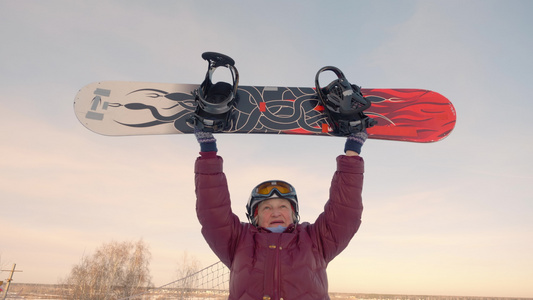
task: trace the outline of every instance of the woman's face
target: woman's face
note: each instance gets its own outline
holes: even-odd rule
[[[261,202],[258,206],[258,226],[266,228],[271,227],[275,227],[279,226],[286,227],[293,223],[293,213],[291,204],[288,200],[281,198],[273,198]]]

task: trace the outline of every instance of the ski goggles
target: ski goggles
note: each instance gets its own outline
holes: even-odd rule
[[[286,198],[292,200],[296,200],[296,192],[292,185],[286,182],[274,180],[275,181],[267,181],[262,183],[255,187],[252,193],[252,198],[259,199],[267,199],[272,197],[275,195],[282,198]]]

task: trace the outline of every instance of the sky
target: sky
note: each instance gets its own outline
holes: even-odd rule
[[[0,266],[7,270],[16,262],[15,283],[59,283],[85,255],[90,255],[105,242],[143,240],[150,246],[152,280],[157,287],[175,280],[179,259],[187,254],[206,266],[218,261],[201,236],[195,210],[193,165],[200,149],[193,135],[175,135],[112,137],[98,135],[84,128],[74,116],[73,102],[78,89],[91,82],[109,80],[180,83],[201,83],[206,72],[202,52],[215,51],[235,58],[242,85],[313,86],[315,73],[326,64],[340,68],[351,82],[366,88],[420,88],[436,91],[453,101],[458,119],[454,131],[444,140],[429,144],[368,140],[361,151],[366,163],[363,199],[365,208],[361,228],[348,247],[328,267],[330,292],[507,297],[533,297],[533,201],[532,117],[531,85],[533,77],[533,2],[513,0],[298,1],[139,1],[0,0]],[[301,220],[313,222],[325,205],[337,155],[343,154],[344,138],[221,134],[216,135],[236,214],[245,222],[245,205],[253,185],[273,177],[291,182],[299,194]],[[8,277],[8,272],[1,272],[0,280]]]

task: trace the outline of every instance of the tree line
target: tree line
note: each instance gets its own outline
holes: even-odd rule
[[[106,300],[111,299],[120,299],[130,297],[144,292],[153,287],[149,266],[151,258],[151,254],[148,246],[142,239],[136,242],[115,242],[105,243],[100,247],[91,255],[83,255],[78,265],[74,266],[67,277],[59,282],[59,283],[68,287],[65,291],[68,295],[63,295],[69,299],[91,300],[96,299]],[[182,261],[178,263],[177,276],[190,274],[200,268],[197,260],[188,258],[186,252]]]

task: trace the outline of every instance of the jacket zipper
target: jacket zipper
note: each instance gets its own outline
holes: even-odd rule
[[[281,238],[282,234],[279,234],[279,236],[277,242],[276,254],[275,259],[276,257],[276,262],[275,266],[276,266],[274,274],[274,280],[275,284],[274,289],[275,299],[280,299],[280,295],[281,277],[281,272],[280,251],[282,250],[281,245]]]

